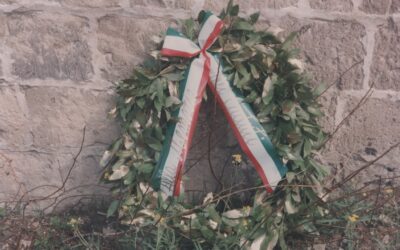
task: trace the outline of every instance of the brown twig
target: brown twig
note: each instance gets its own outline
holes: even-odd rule
[[[333,82],[329,84],[327,88],[316,97],[316,99],[317,99],[325,93],[332,87],[338,83],[344,76],[345,75],[352,69],[359,64],[365,61],[364,60],[363,58],[352,65],[342,73],[340,74],[338,78],[333,81]]]
[[[342,119],[340,123],[338,125],[334,130],[335,131],[331,132],[326,140],[321,146],[321,147],[327,144],[337,132],[352,115],[363,105],[372,94],[374,85],[374,82],[370,87],[368,91],[366,93],[357,104],[344,119]]]
[[[369,162],[363,166],[358,169],[354,171],[346,177],[345,176],[344,180],[333,187],[331,188],[329,192],[331,192],[336,188],[342,186],[349,181],[359,174],[359,173],[372,165],[381,159],[389,153],[396,148],[400,146],[400,142],[398,142],[385,151],[380,155],[373,160]],[[326,194],[322,197],[324,197],[328,194]]]
[[[40,201],[45,200],[51,197],[56,194],[60,191],[63,190],[72,172],[72,171],[76,165],[77,160],[81,153],[82,152],[85,139],[86,131],[86,126],[83,127],[82,138],[81,143],[78,152],[73,159],[73,162],[69,169],[67,173],[67,176],[65,177],[63,182],[61,186],[56,190],[50,194],[42,198],[33,201]]]
[[[375,203],[374,207],[376,208],[379,200],[379,194],[381,193],[381,189],[382,181],[381,176],[379,176],[379,182],[378,191],[376,195]],[[372,212],[371,215],[370,219],[370,223],[371,223],[373,218],[375,214],[375,212]],[[375,209],[372,211],[376,211],[376,209]]]

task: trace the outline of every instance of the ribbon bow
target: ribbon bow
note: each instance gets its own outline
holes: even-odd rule
[[[218,66],[219,61],[207,51],[217,39],[223,28],[223,22],[213,14],[206,12],[205,18],[198,39],[199,46],[172,28],[168,28],[161,53],[165,56],[193,58],[199,55],[198,58],[193,59],[187,73],[187,77],[180,83],[180,99],[182,104],[177,113],[178,122],[168,127],[165,142],[157,166],[152,178],[153,186],[167,194],[177,196],[181,193],[181,187],[182,171],[195,129],[201,102],[207,84],[211,89],[228,120],[242,149],[253,163],[267,190],[272,193],[274,187],[281,179],[285,173],[286,169],[271,143],[265,131],[255,116],[250,107],[244,100],[242,96],[234,91]]]

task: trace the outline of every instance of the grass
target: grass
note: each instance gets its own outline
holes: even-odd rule
[[[149,243],[156,245],[156,249],[175,249],[179,243],[173,232],[161,227],[158,232],[153,235],[149,235],[143,232],[138,232],[133,228],[129,228],[120,224],[115,220],[107,219],[105,213],[101,212],[107,210],[103,204],[89,205],[86,210],[70,211],[62,214],[44,215],[39,213],[35,215],[25,216],[17,212],[4,207],[0,209],[0,249],[35,249],[39,250],[56,249],[136,249],[152,249]],[[356,191],[349,189],[340,194],[343,199],[335,197],[327,209],[331,211],[340,211],[337,222],[333,223],[322,222],[319,229],[322,233],[318,236],[314,235],[306,236],[294,236],[290,241],[293,249],[322,243],[326,245],[326,249],[385,249],[389,250],[400,249],[400,210],[399,206],[400,196],[397,188],[388,187],[376,189]]]

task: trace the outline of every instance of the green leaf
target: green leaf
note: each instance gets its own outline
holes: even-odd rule
[[[201,232],[204,237],[209,240],[213,239],[214,235],[214,232],[209,229],[205,226],[202,226],[200,229]]]
[[[301,197],[299,192],[299,188],[295,188],[291,194],[292,199],[296,202],[299,203],[301,202]]]
[[[165,100],[164,89],[163,83],[158,77],[155,81],[156,88],[157,92],[157,95],[160,101],[163,102],[164,98]]]
[[[154,165],[150,163],[144,163],[137,166],[138,171],[145,174],[149,174],[153,172],[154,168]]]
[[[165,109],[164,111],[166,118],[167,121],[170,121],[171,119],[171,113],[167,110]]]
[[[203,23],[206,16],[206,12],[203,10],[199,12],[198,17],[198,19],[197,17],[199,23],[201,24]],[[229,4],[228,5],[229,7]]]
[[[282,111],[284,114],[288,114],[293,111],[294,107],[295,107],[295,103],[293,101],[289,100],[285,101],[284,102],[282,105]]]
[[[259,73],[256,68],[253,64],[250,64],[250,67],[252,75],[254,79],[259,79],[260,76]]]
[[[322,116],[324,114],[319,110],[320,109],[312,106],[308,106],[310,107],[307,107],[307,111],[312,114],[318,117]]]
[[[117,210],[119,206],[120,202],[119,200],[114,200],[110,205],[108,208],[107,213],[107,217],[111,217]]]
[[[125,165],[122,165],[115,169],[114,168],[112,174],[109,178],[110,181],[120,180],[122,178],[127,175],[129,171],[129,167]]]
[[[287,196],[285,202],[285,209],[288,214],[294,214],[298,212],[298,207],[296,207],[296,206],[293,202],[291,196]]]
[[[287,243],[286,245],[285,236],[284,227],[282,224],[279,231],[279,245],[281,249],[282,250],[287,250],[288,248]]]
[[[169,73],[164,75],[164,77],[168,79],[169,81],[173,81],[176,82],[182,80],[184,78],[182,73],[184,72],[179,72],[177,73]]]
[[[148,146],[157,151],[161,151],[162,149],[162,145],[161,143],[157,141],[158,142],[149,143]]]
[[[278,243],[279,235],[276,229],[273,229],[272,232],[269,232],[267,238],[266,236],[262,243],[260,248],[258,249],[273,250],[277,243]]]
[[[124,178],[124,185],[128,185],[132,184],[135,179],[135,175],[133,171],[129,171],[127,175]]]
[[[293,181],[295,177],[295,173],[293,172],[287,172],[286,174],[286,178],[289,184],[293,182],[291,181]]]
[[[234,54],[231,58],[232,61],[235,62],[241,62],[246,61],[253,57],[256,54],[252,51],[247,49]]]
[[[255,24],[258,20],[260,15],[260,12],[255,12],[257,13],[254,13],[250,15],[250,22],[251,24]]]
[[[289,49],[292,44],[294,40],[297,36],[297,32],[293,32],[289,34],[289,35],[282,44],[282,49],[285,50],[289,50]]]
[[[183,24],[184,26],[184,33],[189,39],[193,40],[195,37],[196,32],[195,27],[195,22],[193,18],[188,18],[190,19],[185,20]]]
[[[221,218],[219,214],[216,210],[214,206],[208,206],[205,210],[208,214],[210,218],[218,223],[222,222],[221,221]]]
[[[250,103],[254,102],[257,98],[258,96],[257,92],[253,91],[252,90],[250,94],[246,96],[245,101],[245,102]]]
[[[239,5],[234,5],[231,9],[229,13],[231,16],[237,16],[239,12]]]
[[[314,96],[318,96],[322,94],[326,89],[327,87],[326,88],[325,84],[321,84],[317,86],[313,91]]]
[[[135,103],[136,103],[136,105],[142,109],[144,108],[146,102],[144,98],[138,98]]]
[[[312,145],[310,141],[311,140],[305,139],[305,141],[303,147],[303,157],[305,157],[309,156],[312,150]]]
[[[229,0],[229,1],[226,8],[226,12],[229,13],[230,13],[233,5],[233,0]]]
[[[238,22],[234,22],[232,26],[232,30],[251,31],[253,30],[253,27],[249,22],[245,21],[236,21]]]
[[[166,107],[168,108],[174,105],[178,105],[182,103],[181,102],[178,98],[173,96],[168,96],[170,97],[167,97],[165,104]]]

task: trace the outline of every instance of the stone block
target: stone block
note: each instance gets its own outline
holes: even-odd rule
[[[242,151],[236,138],[224,114],[218,105],[216,110],[213,99],[209,94],[209,101],[203,102],[201,108],[194,136],[187,160],[185,164],[184,187],[189,201],[196,203],[201,203],[205,195],[210,192],[218,193],[222,189],[232,188],[232,190],[240,190],[254,186],[259,177],[253,166]],[[242,154],[242,163],[238,165],[232,163],[234,154]],[[241,193],[240,198],[244,200],[250,194],[246,193]],[[221,182],[223,186],[218,183]]]
[[[32,136],[30,128],[30,121],[26,111],[27,107],[26,108],[25,98],[23,92],[17,87],[13,88],[13,87],[0,86],[0,149],[10,148],[17,147],[21,145],[30,146],[32,143]]]
[[[0,15],[0,36],[1,38],[5,36],[7,28],[6,23],[6,16],[1,14]]]
[[[292,31],[298,31],[298,36],[293,44],[293,48],[301,48],[300,58],[306,63],[305,69],[313,76],[313,84],[318,85],[323,82],[328,85],[333,82],[338,81],[336,86],[340,89],[362,89],[364,75],[363,70],[363,62],[359,63],[350,70],[339,80],[339,76],[358,62],[362,61],[365,58],[366,52],[363,45],[363,40],[366,36],[365,27],[356,21],[337,20],[333,21],[313,21],[286,16],[279,19],[276,25],[284,29],[286,34]]]
[[[358,110],[354,114],[337,133],[327,145],[327,149],[323,154],[326,161],[338,171],[338,178],[341,179],[381,154],[391,146],[400,141],[400,126],[398,126],[400,113],[400,101],[396,102],[384,99],[379,99],[371,98]],[[353,183],[358,186],[381,177],[386,178],[397,176],[400,174],[400,148],[398,148],[375,164],[364,171],[357,177]],[[354,97],[340,100],[344,102],[341,106],[344,107],[343,118],[353,109],[360,99]]]
[[[350,12],[352,11],[353,7],[353,5],[352,0],[337,0],[333,1],[325,0],[310,0],[310,2],[309,3],[311,8],[315,9],[319,9],[331,11]]]
[[[331,131],[334,129],[335,125],[335,118],[337,103],[338,97],[340,92],[336,90],[331,88],[322,95],[320,96],[318,100],[322,106],[321,110],[324,114],[324,116],[319,120],[319,124],[323,127],[324,131]]]
[[[12,65],[12,74],[24,80],[33,79],[44,79],[49,78],[59,80],[69,79],[75,81],[81,81],[88,80],[91,76],[93,72],[91,51],[85,37],[89,35],[89,25],[87,19],[78,17],[59,14],[55,15],[47,13],[39,13],[30,12],[26,13],[14,13],[8,16],[7,21],[9,36],[5,38],[5,43],[9,51],[11,51]]]
[[[190,0],[130,0],[131,5],[132,7],[139,6],[157,7],[164,8],[168,8],[187,9],[191,9],[195,3],[194,2],[196,1]]]
[[[33,139],[33,146],[46,149],[61,148],[75,148],[79,147],[82,139],[82,131],[84,126],[86,126],[86,134],[85,141],[87,145],[108,145],[117,137],[118,133],[116,122],[107,118],[107,113],[114,105],[113,95],[105,92],[68,88],[42,87],[25,87],[25,95],[30,117],[30,123]]]
[[[1,57],[2,59],[2,53],[4,53],[3,49],[4,43],[3,45],[4,37],[6,34],[7,27],[6,26],[6,17],[4,15],[0,14],[0,78],[3,74],[2,69],[2,62]],[[1,78],[0,80],[1,82]]]
[[[25,190],[23,184],[24,183],[20,183],[12,166],[12,159],[4,154],[0,150],[0,206],[5,205],[2,203],[10,202],[16,200]]]
[[[120,0],[61,0],[61,4],[64,5],[74,7],[79,7],[98,8],[104,8],[117,7],[121,7],[120,2]]]
[[[30,5],[58,5],[60,0],[37,0],[33,1],[29,0],[0,0],[0,4],[9,5],[13,4],[17,5],[21,5],[25,6]]]
[[[104,55],[106,62],[106,67],[101,69],[105,78],[112,81],[124,79],[130,76],[135,64],[140,64],[155,46],[150,38],[155,35],[164,35],[167,27],[171,24],[171,20],[147,19],[137,19],[124,16],[108,15],[98,19],[99,32],[98,50]]]
[[[216,114],[214,111],[214,105],[213,98],[210,97],[209,102],[204,102],[201,108],[194,136],[187,160],[185,164],[184,187],[191,201],[195,202],[202,201],[203,197],[209,192],[214,192],[220,187],[211,170],[209,159],[210,159],[212,168],[217,178],[220,178],[225,165],[227,165],[225,175],[229,175],[232,169],[230,169],[231,157],[230,150],[227,146],[227,137],[229,137],[230,127],[222,111],[218,108]],[[211,128],[213,132],[210,137]],[[221,181],[225,180],[222,176]],[[227,164],[225,159],[229,160]]]
[[[266,8],[274,8],[278,9],[297,5],[298,0],[250,0],[248,1],[237,1],[236,3],[240,5],[241,11],[251,11],[253,12],[260,11]],[[204,9],[215,11],[216,13],[220,13],[224,8],[226,8],[228,1],[220,1],[206,0]]]
[[[388,10],[390,6],[389,6],[391,1],[389,0],[382,0],[378,1],[374,0],[363,0],[360,6],[359,7],[360,10],[366,13],[373,14],[383,14],[387,13]]]
[[[386,25],[380,27],[375,36],[375,42],[374,55],[371,67],[371,74],[370,84],[375,83],[375,87],[381,89],[385,89],[400,90],[400,86],[399,82],[400,76],[400,31],[399,33],[400,25],[400,21],[395,22],[393,19],[389,19]]]
[[[38,202],[31,202],[27,210],[43,209],[52,204],[58,204],[59,209],[71,204],[76,203],[77,199],[91,197],[101,194],[106,197],[107,189],[98,185],[101,172],[98,162],[101,157],[103,148],[96,149],[84,147],[75,164],[74,159],[77,155],[79,149],[67,153],[61,151],[52,153],[32,151],[28,152],[4,152],[0,151],[0,187],[6,184],[11,185],[1,190],[5,192],[0,193],[0,202],[9,202],[19,200],[26,202],[35,200]],[[49,197],[48,196],[61,188],[65,181],[64,189]],[[57,203],[62,201],[62,205]]]
[[[399,13],[400,11],[400,0],[392,0],[392,3],[390,9],[390,13]]]

